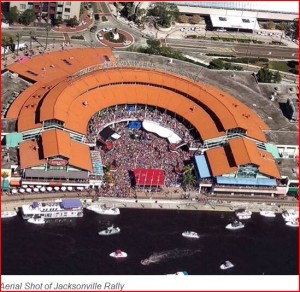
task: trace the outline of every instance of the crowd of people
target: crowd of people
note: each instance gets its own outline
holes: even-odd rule
[[[87,141],[91,143],[95,142],[98,138],[101,131],[108,125],[119,122],[123,120],[134,120],[138,121],[149,120],[157,122],[162,126],[166,128],[170,129],[180,137],[184,141],[189,145],[194,148],[199,148],[202,146],[199,135],[193,127],[180,117],[170,113],[165,110],[161,110],[156,108],[139,105],[138,106],[118,105],[118,106],[109,108],[104,110],[100,112],[91,119],[88,126],[88,130]]]
[[[94,141],[100,138],[99,133],[109,124],[113,122],[119,122],[114,124],[113,129],[121,137],[113,142],[113,148],[109,150],[103,145],[97,143],[95,150],[100,151],[103,165],[108,166],[110,170],[109,174],[112,178],[113,182],[110,186],[106,182],[97,192],[98,195],[107,196],[128,197],[134,194],[133,188],[134,184],[133,170],[141,168],[144,169],[163,169],[165,176],[165,187],[177,187],[182,185],[183,179],[182,171],[186,163],[191,163],[191,154],[188,150],[188,147],[184,149],[180,148],[170,152],[168,140],[157,136],[156,134],[145,131],[143,128],[137,129],[130,129],[128,119],[143,121],[141,120],[145,119],[158,122],[165,127],[171,129],[185,141],[194,141],[194,137],[186,126],[175,118],[170,116],[163,112],[159,111],[151,111],[145,108],[132,111],[121,110],[119,107],[115,109],[108,109],[98,115],[93,117],[89,124],[89,132],[88,136],[90,141]],[[162,190],[157,186],[152,186],[152,190],[157,191]],[[150,189],[146,188],[142,189],[146,191]],[[122,122],[119,121],[126,120]]]

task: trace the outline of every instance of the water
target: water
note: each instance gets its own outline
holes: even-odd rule
[[[298,275],[298,229],[286,226],[280,213],[274,218],[265,218],[257,214],[253,214],[251,219],[246,221],[245,229],[238,230],[228,230],[224,228],[233,218],[233,213],[165,210],[149,210],[121,209],[121,216],[104,216],[85,210],[84,217],[75,219],[57,219],[41,226],[31,224],[18,217],[2,220],[2,274],[7,275],[139,275],[158,275],[186,271],[194,275]],[[111,224],[120,227],[122,233],[110,236],[99,236],[97,232]],[[118,249],[128,252],[128,257],[124,259],[111,258],[108,254]],[[200,235],[200,239],[190,239],[182,237],[181,233],[186,230],[197,231]],[[234,268],[223,271],[218,268],[226,259],[235,264]],[[143,265],[140,261],[150,259],[151,264]]]

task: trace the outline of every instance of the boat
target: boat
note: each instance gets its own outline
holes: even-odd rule
[[[92,204],[94,205],[87,206],[86,209],[87,209],[94,212],[98,214],[105,215],[119,215],[120,213],[120,212],[119,208],[111,207],[111,208],[106,206],[105,204]]]
[[[29,223],[36,224],[38,225],[45,224],[45,220],[43,216],[35,216],[37,217],[33,217],[29,219],[28,220]]]
[[[292,227],[299,227],[299,222],[298,218],[295,218],[291,220],[286,222],[286,225]]]
[[[108,227],[106,228],[108,229],[103,230],[98,232],[99,235],[106,236],[120,233],[120,228],[118,227],[114,227],[113,225]]]
[[[272,218],[276,217],[276,215],[274,211],[266,210],[262,210],[261,212],[260,210],[260,215],[264,216],[265,217],[272,217]]]
[[[291,221],[291,220],[299,217],[299,211],[296,211],[292,209],[288,209],[290,210],[286,210],[282,212],[282,217],[283,217],[285,221]]]
[[[110,253],[111,258],[112,257],[119,258],[125,258],[127,257],[127,253],[126,253],[121,250],[117,250],[114,252]]]
[[[81,201],[78,199],[64,199],[64,200],[48,203],[44,203],[34,202],[30,205],[22,205],[21,209],[21,213],[24,220],[27,220],[33,217],[42,216],[46,219],[66,218],[70,218],[83,217],[83,207]]]
[[[231,262],[227,260],[228,261],[226,261],[222,264],[220,265],[220,269],[225,270],[231,268],[235,267],[234,266]]]
[[[183,276],[189,275],[188,272],[184,271],[179,271],[173,274],[166,274],[169,275],[185,275]]]
[[[244,209],[239,209],[235,211],[235,213],[239,220],[246,220],[251,218],[252,212],[248,210]]]
[[[15,211],[5,211],[1,212],[1,218],[9,218],[13,217],[17,215],[17,212]]]
[[[182,236],[189,238],[198,238],[196,239],[200,238],[199,234],[197,232],[191,231],[186,231],[182,233]]]
[[[251,215],[241,215],[237,216],[239,220],[246,220],[251,218]]]
[[[234,221],[226,226],[226,229],[231,229],[231,230],[244,228],[245,226],[242,222],[235,220]]]

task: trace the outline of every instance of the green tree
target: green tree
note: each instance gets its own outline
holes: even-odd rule
[[[282,79],[281,74],[280,75],[279,71],[275,71],[277,72],[273,73],[273,81],[276,83],[280,83]]]
[[[258,71],[257,76],[258,81],[264,83],[271,83],[273,79],[273,75],[271,71],[270,72],[269,68],[264,67],[266,68],[262,68]]]
[[[9,178],[9,173],[7,171],[3,171],[2,173],[1,171],[1,176],[3,179],[4,181],[8,176]]]
[[[211,69],[223,69],[224,67],[224,62],[222,60],[218,59],[214,59],[210,62],[209,67]]]
[[[25,25],[28,25],[36,20],[36,18],[35,14],[32,9],[28,9],[24,11],[20,16],[20,22]]]
[[[178,7],[174,4],[170,3],[156,3],[153,8],[148,10],[148,15],[153,16],[157,19],[156,20],[157,24],[163,27],[170,27],[173,21],[178,21],[179,15],[179,11]]]
[[[196,182],[196,179],[194,173],[194,169],[192,165],[188,165],[184,167],[183,178],[183,184],[188,190],[191,187],[195,186]]]
[[[292,34],[294,39],[298,39],[299,25],[298,18],[294,19],[294,20],[291,27],[292,29]]]
[[[76,16],[74,16],[74,17],[69,19],[67,22],[67,26],[74,27],[79,25],[79,23]]]
[[[279,30],[286,31],[288,29],[288,25],[287,22],[281,22],[275,25],[275,28]]]
[[[11,7],[9,12],[8,14],[8,18],[9,24],[12,24],[18,22],[19,20],[20,15],[18,10],[16,6],[12,7]]]
[[[189,17],[185,15],[180,15],[178,19],[180,23],[189,23]]]
[[[7,47],[13,44],[16,40],[16,36],[14,35],[13,35],[3,32],[2,35],[2,45],[3,47]]]
[[[201,17],[198,15],[193,15],[193,17],[191,19],[190,23],[193,24],[199,24],[201,20]]]
[[[63,22],[63,20],[61,16],[60,15],[56,18],[52,18],[51,20],[51,24],[54,26],[60,26]]]

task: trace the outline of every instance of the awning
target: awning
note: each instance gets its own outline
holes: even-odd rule
[[[142,127],[142,123],[138,121],[132,121],[130,122],[129,123],[129,129],[140,129]]]
[[[232,185],[259,186],[277,186],[276,179],[260,178],[257,179],[253,178],[236,178],[224,177],[218,176],[217,179],[217,183],[223,185]]]
[[[198,155],[196,156],[195,157],[195,161],[197,172],[198,177],[201,178],[207,178],[211,177],[211,175],[206,159],[204,155]]]
[[[165,176],[163,170],[159,169],[137,169],[133,171],[134,173],[135,182],[136,186],[156,186],[164,186],[165,184]]]

